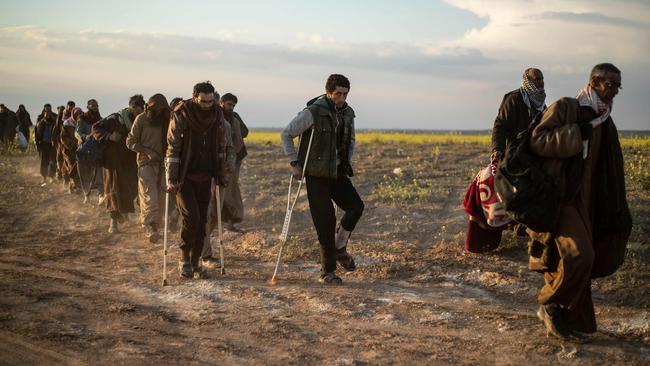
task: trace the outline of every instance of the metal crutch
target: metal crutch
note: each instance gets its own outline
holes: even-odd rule
[[[166,269],[166,259],[168,244],[168,231],[169,209],[169,199],[170,193],[166,191],[165,198],[165,213],[163,241],[163,283],[162,281],[163,286],[167,286]]]
[[[305,181],[305,174],[314,133],[313,126],[312,129],[309,140],[302,172],[302,176],[298,186],[297,192],[292,203],[291,198],[291,191],[293,180],[293,174],[290,176],[288,193],[287,198],[287,208],[280,238],[280,247],[273,275],[270,283],[276,283],[276,278],[282,255],[284,247],[286,243],[291,217],[301,191],[302,186]],[[300,147],[301,140],[298,147]]]
[[[222,209],[221,204],[222,206],[220,191],[220,187],[217,183],[216,188],[216,193],[217,213],[218,233],[218,237],[220,254],[221,274],[223,275],[225,274],[224,259],[223,234],[222,225],[222,220],[221,213]]]

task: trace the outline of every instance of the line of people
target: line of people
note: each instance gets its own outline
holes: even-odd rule
[[[140,217],[144,238],[153,243],[159,242],[163,219],[165,190],[175,195],[176,202],[170,201],[170,230],[175,231],[180,217],[182,221],[180,245],[184,260],[180,265],[180,273],[185,277],[204,277],[206,273],[202,265],[213,266],[219,262],[212,256],[210,236],[216,221],[216,198],[209,196],[216,183],[223,187],[220,201],[223,209],[222,217],[226,230],[243,233],[236,225],[243,221],[244,211],[238,179],[242,161],[247,155],[244,139],[248,134],[248,129],[242,118],[234,109],[238,101],[235,95],[228,93],[220,97],[209,82],[196,84],[192,99],[174,98],[169,104],[163,94],[154,94],[146,103],[142,94],[129,97],[128,107],[102,118],[97,100],[89,100],[85,112],[71,101],[57,109],[57,114],[53,113],[50,103],[45,105],[35,128],[35,142],[40,158],[40,170],[44,185],[59,179],[71,194],[84,194],[84,204],[93,190],[98,191],[98,205],[105,205],[109,218],[108,233],[119,233],[119,226],[128,220],[128,215],[135,212],[135,204],[139,205]],[[91,140],[98,142],[101,152],[101,167],[79,158],[79,149]],[[183,157],[183,168],[174,170],[175,162]],[[181,174],[174,179],[170,172]],[[198,94],[204,98],[199,103]]]
[[[223,218],[231,225],[241,221],[243,212],[238,184],[239,169],[247,151],[242,141],[249,132],[240,116],[233,111],[238,99],[230,93],[220,98],[209,81],[195,84],[190,99],[175,98],[169,105],[162,94],[153,95],[146,103],[141,95],[131,96],[128,108],[90,123],[90,131],[81,121],[90,121],[81,110],[70,104],[55,117],[47,105],[36,127],[43,178],[52,177],[59,150],[63,151],[62,177],[68,179],[72,193],[80,175],[69,169],[74,160],[73,148],[91,136],[104,146],[103,173],[104,196],[110,216],[109,232],[116,232],[125,215],[134,211],[133,203],[137,194],[146,237],[155,242],[158,238],[165,189],[176,197],[175,211],[182,219],[179,272],[182,278],[204,278],[207,274],[205,267],[216,264],[209,237],[216,223],[217,205],[224,205]],[[591,291],[591,279],[611,274],[621,265],[611,258],[612,248],[624,248],[631,230],[631,219],[625,195],[622,152],[611,114],[614,98],[621,88],[621,71],[612,64],[604,63],[593,67],[587,83],[574,98],[562,98],[546,108],[544,78],[541,70],[533,68],[524,71],[521,87],[505,95],[493,127],[491,164],[499,165],[508,159],[508,146],[521,131],[533,129],[526,148],[539,158],[545,173],[553,177],[561,198],[557,223],[551,232],[539,232],[516,225],[518,233],[530,237],[531,268],[544,274],[545,283],[538,296],[540,307],[537,313],[549,333],[559,338],[578,341],[597,329]],[[336,273],[337,265],[347,271],[355,270],[356,264],[348,249],[349,240],[364,210],[364,203],[352,183],[355,142],[354,111],[346,102],[351,82],[343,75],[333,74],[326,80],[325,93],[312,99],[280,133],[292,178],[306,180],[308,202],[321,250],[321,270],[319,282],[340,286],[343,281]],[[499,240],[484,218],[470,217],[478,224],[469,226],[468,240],[484,241]],[[333,203],[345,212],[338,223]],[[298,149],[294,144],[295,137],[301,137]]]

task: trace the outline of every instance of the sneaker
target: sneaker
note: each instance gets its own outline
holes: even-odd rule
[[[335,274],[335,272],[330,272],[320,276],[319,282],[324,284],[331,285],[342,285],[342,279]]]
[[[110,227],[109,225],[108,233],[112,234],[118,232],[118,224],[117,219],[113,219],[113,217],[110,222]]]
[[[212,268],[213,269],[222,267],[221,266],[220,261],[219,259],[212,256],[207,256],[209,257],[202,257],[201,259],[202,265],[208,268]]]
[[[178,266],[180,278],[192,278],[193,276],[192,265],[191,267],[190,261],[179,261],[179,268]]]
[[[337,261],[340,266],[345,270],[349,272],[351,272],[355,270],[356,269],[356,265],[354,260],[352,256],[347,252],[346,247],[342,247],[344,248],[338,249],[336,251]]]

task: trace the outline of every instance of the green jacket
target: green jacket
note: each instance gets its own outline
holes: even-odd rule
[[[305,175],[326,178],[337,178],[339,165],[341,165],[342,173],[353,176],[351,164],[352,147],[354,138],[354,119],[355,115],[353,109],[346,104],[341,109],[337,110],[332,102],[326,96],[322,95],[309,101],[306,109],[310,112],[313,122],[312,127],[302,133],[298,156],[299,161],[304,165],[309,140],[313,129],[314,133],[309,156],[307,162]]]

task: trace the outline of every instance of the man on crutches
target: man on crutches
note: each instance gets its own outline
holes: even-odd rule
[[[337,262],[345,271],[353,271],[356,267],[353,258],[347,251],[348,240],[363,212],[364,204],[349,178],[353,175],[351,160],[355,149],[354,110],[345,102],[351,85],[349,81],[344,75],[334,74],[329,76],[325,88],[326,93],[309,101],[306,108],[297,115],[281,133],[285,151],[289,158],[293,178],[300,181],[303,177],[303,165],[310,211],[317,233],[321,249],[321,270],[319,282],[327,284],[342,284],[342,279],[335,273]],[[337,226],[333,202],[345,212]],[[292,139],[301,135],[301,144],[297,153]],[[305,142],[312,139],[311,143]]]
[[[177,207],[182,218],[181,240],[180,247],[183,259],[179,262],[179,272],[182,278],[205,278],[207,274],[200,261],[206,233],[206,225],[213,181],[222,188],[226,186],[235,163],[230,127],[225,120],[222,112],[215,101],[215,90],[211,83],[203,82],[195,85],[192,98],[179,103],[173,110],[167,136],[168,146],[165,160],[166,166],[168,192],[176,192]]]

